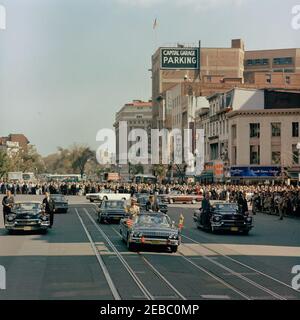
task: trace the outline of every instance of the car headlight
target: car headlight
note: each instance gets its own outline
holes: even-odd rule
[[[250,222],[248,223],[252,222],[252,217],[247,217],[246,220],[246,222]]]
[[[222,216],[216,215],[214,216],[213,217],[213,221],[218,222],[222,220]]]
[[[45,215],[43,215],[39,218],[43,221],[47,221],[48,219],[49,218]]]
[[[9,214],[7,217],[7,221],[11,222],[15,220],[16,216],[15,214]]]
[[[169,238],[170,239],[177,239],[178,238],[178,234],[176,233],[174,233],[170,235]]]

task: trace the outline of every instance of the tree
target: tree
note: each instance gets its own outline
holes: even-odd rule
[[[167,170],[167,166],[162,164],[156,164],[152,166],[153,174],[160,179],[161,182],[166,176]]]
[[[31,145],[29,145],[26,149],[22,149],[15,153],[13,153],[8,157],[9,159],[9,171],[14,171],[29,172],[31,171],[36,173],[40,173],[44,172],[45,168],[45,165],[43,160],[41,156],[37,151],[35,147]]]
[[[129,174],[135,175],[139,174],[143,174],[144,172],[144,168],[142,164],[140,163],[133,165],[135,164],[128,163],[129,167]]]
[[[88,161],[94,159],[95,157],[95,152],[90,149],[89,147],[81,146],[77,146],[75,145],[70,152],[71,165],[74,170],[76,171],[78,170],[82,177],[85,172],[85,168]]]
[[[7,156],[6,152],[5,152],[1,150],[0,151],[0,178],[1,178],[6,175],[9,170],[9,160]]]

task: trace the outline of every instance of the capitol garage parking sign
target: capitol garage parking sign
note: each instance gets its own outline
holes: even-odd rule
[[[161,69],[199,69],[199,48],[161,48]]]

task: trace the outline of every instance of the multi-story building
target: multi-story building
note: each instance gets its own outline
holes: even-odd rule
[[[196,127],[204,129],[205,133],[205,159],[206,163],[222,162],[225,166],[225,170],[232,179],[257,179],[282,178],[284,174],[295,178],[300,170],[298,143],[300,142],[299,132],[300,118],[300,93],[272,90],[260,90],[237,88],[222,94],[216,94],[208,98],[211,108],[199,110],[196,116]]]
[[[145,130],[148,134],[148,154],[147,159],[143,159],[147,162],[149,160],[149,156],[151,153],[151,135],[152,113],[152,101],[148,101],[134,100],[133,102],[125,104],[120,110],[116,113],[114,126],[116,135],[116,162],[120,167],[123,174],[128,174],[128,161],[126,161],[126,164],[121,164],[122,160],[120,157],[127,156],[130,149],[135,143],[128,141],[128,134],[134,129],[141,129]],[[121,152],[120,143],[122,143],[122,138],[127,139],[126,155],[122,155]],[[125,133],[125,138],[122,134],[120,126],[120,122],[127,122],[127,133]],[[147,166],[144,167],[146,171],[151,167],[146,165]],[[137,156],[140,156],[138,149],[137,151]]]
[[[206,48],[194,46],[181,46],[165,48],[161,47],[156,51],[152,57],[152,73],[153,127],[160,128],[163,126],[164,116],[164,110],[163,106],[167,91],[175,85],[181,83],[188,81],[201,88],[209,90],[210,95],[216,85],[217,91],[227,79],[234,79],[234,83],[242,83],[244,71],[244,45],[242,40],[232,40],[232,44],[230,48]],[[207,95],[205,91],[198,95]],[[204,84],[208,84],[206,89]]]
[[[11,156],[16,153],[20,150],[26,150],[29,143],[29,141],[24,134],[10,134],[9,136],[5,137],[0,137],[0,150],[4,150],[7,154]]]

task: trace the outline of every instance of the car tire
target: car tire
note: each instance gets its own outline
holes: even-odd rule
[[[44,229],[39,232],[43,235],[47,234],[48,230],[46,229]]]
[[[176,253],[178,249],[178,246],[171,246],[170,249],[171,249],[171,253]]]
[[[7,230],[8,234],[9,235],[13,235],[14,234],[14,230]]]
[[[92,199],[90,199],[90,202],[93,203],[95,201]]]
[[[104,223],[104,219],[102,217],[98,217],[98,220],[100,224],[103,224]]]
[[[245,230],[241,233],[244,235],[249,235],[249,231],[251,230]]]

